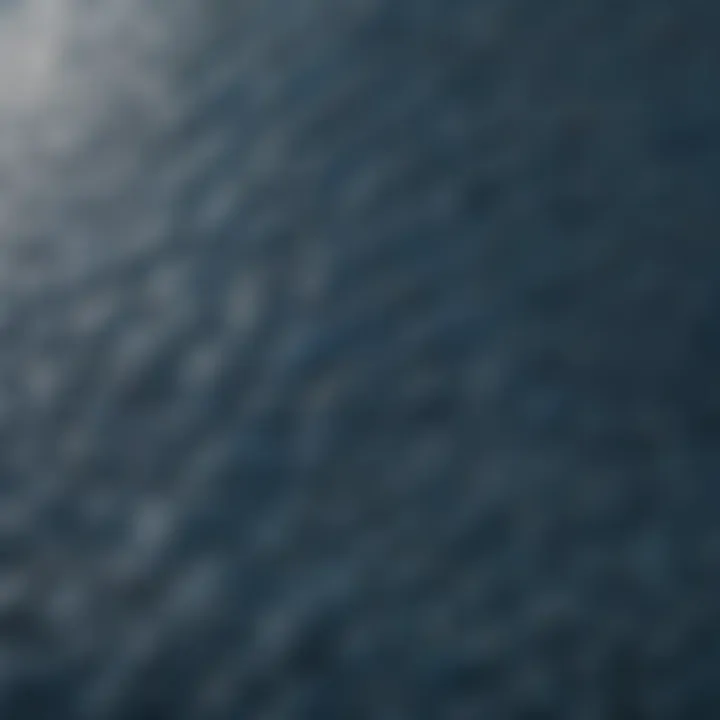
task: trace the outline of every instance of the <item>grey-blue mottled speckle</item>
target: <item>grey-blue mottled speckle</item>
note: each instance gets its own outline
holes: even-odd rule
[[[0,9],[0,714],[6,718],[156,720],[183,718],[567,719],[714,718],[720,698],[720,489],[720,282],[720,6],[713,0],[244,0],[18,0]]]

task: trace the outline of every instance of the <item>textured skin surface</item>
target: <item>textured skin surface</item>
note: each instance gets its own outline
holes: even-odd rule
[[[0,7],[0,712],[6,718],[418,718],[714,718],[719,700],[720,440],[720,286],[720,134],[718,8],[717,0],[345,0],[156,0],[21,0]]]

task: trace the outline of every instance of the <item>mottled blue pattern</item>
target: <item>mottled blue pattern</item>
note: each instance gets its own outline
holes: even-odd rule
[[[608,720],[716,718],[720,701],[720,204],[720,4],[712,0],[17,0],[0,7],[0,716],[12,719],[458,719]]]

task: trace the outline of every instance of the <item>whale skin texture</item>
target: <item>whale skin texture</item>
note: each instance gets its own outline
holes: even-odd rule
[[[716,718],[720,695],[720,115],[720,6],[712,0],[426,0],[155,0],[19,0],[0,9],[0,716],[17,720],[133,719],[615,720]]]

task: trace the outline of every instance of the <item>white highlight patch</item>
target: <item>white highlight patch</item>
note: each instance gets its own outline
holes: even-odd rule
[[[71,5],[69,0],[0,0],[0,115],[30,109],[45,101],[62,86],[62,67],[70,23]]]

